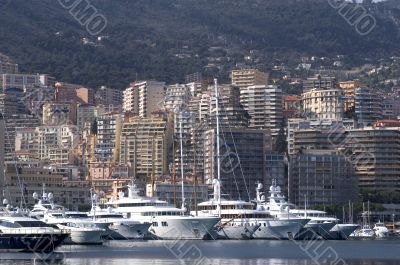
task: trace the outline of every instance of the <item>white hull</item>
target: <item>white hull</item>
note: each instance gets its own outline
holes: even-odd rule
[[[213,231],[215,225],[219,222],[220,218],[214,217],[203,217],[181,216],[165,216],[159,217],[155,216],[157,217],[152,218],[152,224],[149,229],[149,231],[154,238],[161,239],[169,240],[182,239],[203,239],[208,234]]]
[[[356,229],[360,227],[358,224],[337,224],[331,229],[330,233],[332,237],[331,239],[348,239],[350,236]]]
[[[252,239],[253,237],[254,232],[259,228],[259,225],[243,226],[235,225],[231,226],[229,225],[225,225],[227,226],[220,227],[216,230],[218,238],[234,240],[243,240]]]
[[[291,220],[274,220],[264,221],[260,223],[262,225],[258,229],[253,236],[256,239],[293,239],[295,236],[304,226],[309,220],[305,219]]]
[[[302,228],[296,237],[296,238],[301,239],[314,239],[320,237],[323,239],[329,239],[333,236],[332,235],[330,231],[336,224],[332,222],[320,223],[313,223],[312,221],[305,225],[303,229]]]
[[[149,223],[143,223],[145,224],[137,223],[113,223],[109,228],[109,235],[107,239],[115,240],[136,239],[143,239],[148,233],[149,227],[152,225]]]
[[[71,232],[70,236],[66,239],[65,243],[68,244],[91,245],[89,244],[102,244],[104,241],[103,236],[104,238],[104,232],[98,231],[71,231]]]

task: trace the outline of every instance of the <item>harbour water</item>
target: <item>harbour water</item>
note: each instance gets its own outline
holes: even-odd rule
[[[346,265],[394,265],[400,263],[400,241],[396,240],[346,241],[305,241],[301,242],[291,241],[257,241],[252,241],[110,241],[101,246],[61,246],[54,254],[4,253],[0,253],[0,265],[54,264],[65,265],[120,265],[124,264],[137,265],[143,265],[152,264],[157,265],[188,264],[205,265],[209,264],[250,265],[309,265],[313,264]]]

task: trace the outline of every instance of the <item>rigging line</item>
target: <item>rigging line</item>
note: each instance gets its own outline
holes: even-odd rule
[[[228,157],[230,165],[232,169],[232,173],[234,178],[234,182],[237,190],[238,192],[239,198],[241,201],[241,196],[239,191],[239,187],[236,176],[235,171],[233,168],[232,160],[231,160],[229,156],[231,154],[228,154]],[[223,128],[221,126],[222,135],[224,136],[222,136],[224,141],[224,145],[226,148],[227,151],[229,147],[228,146],[226,142],[226,138],[224,134]]]
[[[250,195],[249,189],[248,189],[246,180],[244,174],[243,169],[242,167],[240,158],[238,153],[237,148],[233,135],[232,129],[230,124],[228,121],[228,128],[230,132],[232,140],[234,146],[234,150],[238,158],[239,166],[243,181],[244,181],[245,186],[246,190],[249,200],[249,201],[251,200]],[[224,110],[225,108],[225,106],[222,100],[221,103]]]
[[[24,192],[24,188],[23,188],[19,172],[18,166],[18,162],[16,156],[15,149],[14,147],[14,151],[11,150],[12,155],[13,157],[14,163],[13,163],[14,165],[17,177],[19,186],[21,193],[21,199],[20,206],[21,210],[23,207],[21,206],[25,206],[26,208],[26,204]],[[6,118],[3,113],[0,113],[3,119],[4,127],[5,130],[4,131],[7,136],[7,139],[10,146],[11,144],[10,137],[7,125],[6,124]],[[5,145],[4,148],[5,150]]]
[[[232,161],[233,160],[229,159],[230,164],[232,169],[233,169],[232,171],[234,179],[234,181],[237,191],[238,191],[239,199],[241,199],[240,193],[239,191],[239,187],[236,176],[234,169],[232,167]],[[224,142],[224,144],[227,150],[228,150],[227,142],[225,136],[224,132],[222,127],[221,126],[222,135]],[[223,104],[222,100],[218,100],[218,104],[220,101],[222,104],[222,113],[226,113],[224,104]],[[230,197],[231,200],[232,198],[232,196],[228,193]],[[237,151],[236,154],[238,157]],[[233,139],[232,139],[233,141],[235,140]],[[217,96],[219,96],[218,94]],[[229,122],[228,123],[229,125]],[[246,186],[246,183],[245,184]]]

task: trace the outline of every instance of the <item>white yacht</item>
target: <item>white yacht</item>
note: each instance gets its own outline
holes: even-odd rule
[[[139,195],[139,191],[135,185],[128,185],[128,197],[125,197],[123,192],[120,192],[118,200],[112,200],[106,205],[113,207],[114,211],[123,214],[124,218],[125,218],[143,223],[151,223],[149,231],[155,238],[162,239],[203,239],[213,228],[220,220],[220,218],[212,216],[202,217],[198,217],[187,215],[185,209],[180,209],[170,205],[165,201],[159,200],[155,198],[148,198]]]
[[[199,216],[221,216],[221,221],[217,228],[217,233],[219,237],[226,239],[290,239],[294,237],[309,220],[310,219],[284,219],[274,218],[268,211],[256,209],[253,203],[239,200],[230,200],[220,199],[220,184],[218,180],[213,180],[214,191],[214,195],[212,200],[198,204],[198,210],[197,212]]]
[[[322,211],[301,209],[295,209],[295,205],[291,204],[286,201],[285,197],[282,193],[281,189],[276,183],[274,179],[272,185],[269,190],[270,195],[267,202],[264,197],[259,195],[262,188],[262,183],[257,188],[258,200],[261,204],[264,209],[268,211],[274,216],[280,219],[297,219],[295,218],[306,219],[310,221],[305,224],[304,228],[298,233],[297,238],[307,238],[313,236],[314,233],[324,238],[327,238],[330,230],[335,226],[339,219],[332,217],[326,216],[326,213]]]
[[[109,236],[109,232],[108,227],[112,224],[103,220],[94,220],[87,215],[87,213],[74,211],[67,211],[63,206],[55,204],[53,201],[53,197],[52,193],[45,193],[43,190],[43,196],[39,199],[38,193],[34,193],[33,197],[38,200],[29,215],[48,224],[70,231],[70,235],[64,243],[75,244],[102,244],[105,238]]]
[[[297,235],[295,239],[307,239],[314,238],[317,236],[326,239],[346,239],[360,226],[357,224],[339,224],[339,219],[332,216],[328,216],[325,211],[314,210],[305,208],[306,209],[296,209],[294,205],[287,202],[284,195],[282,195],[280,187],[276,185],[275,179],[269,191],[270,195],[268,202],[261,203],[265,209],[269,211],[274,216],[281,218],[298,218],[311,219]],[[260,201],[266,201],[261,198]]]
[[[64,241],[70,234],[68,230],[63,230],[32,218],[26,217],[19,214],[10,213],[6,210],[2,209],[0,216],[0,251],[15,252],[37,252],[44,253],[53,251],[64,242]]]
[[[377,238],[385,238],[389,236],[389,230],[385,225],[383,222],[380,222],[376,223],[373,229],[375,234]]]
[[[118,213],[114,211],[111,207],[104,209],[100,208],[97,204],[98,197],[95,193],[92,198],[92,209],[87,215],[97,221],[102,221],[112,223],[109,227],[109,234],[107,239],[112,240],[135,239],[141,239],[145,237],[148,233],[149,228],[152,224],[148,222],[144,223],[131,219],[124,218],[123,214]]]

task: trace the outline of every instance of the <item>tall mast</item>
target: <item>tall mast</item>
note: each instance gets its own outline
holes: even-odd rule
[[[182,209],[186,208],[185,207],[185,203],[184,186],[184,176],[183,153],[183,142],[182,125],[182,121],[179,122],[180,130],[180,153],[181,159],[180,157],[181,167],[181,177],[182,201]],[[182,112],[181,114],[181,120],[182,118]]]
[[[218,203],[217,207],[218,213],[220,216],[221,214],[221,198],[220,187],[221,183],[220,182],[221,178],[220,173],[220,137],[219,118],[219,109],[218,90],[218,80],[214,79],[215,96],[216,106],[216,123],[217,127],[216,132],[217,154],[217,169],[218,189],[218,199],[217,197]]]

